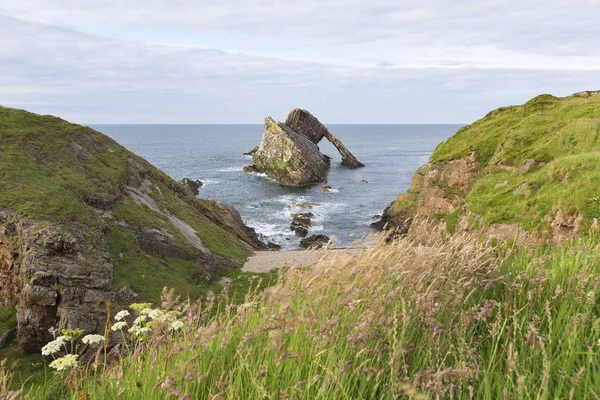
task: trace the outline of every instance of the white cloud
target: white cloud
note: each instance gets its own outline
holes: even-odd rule
[[[600,76],[600,53],[595,52],[600,36],[598,5],[592,1],[533,0],[524,4],[515,0],[410,1],[308,0],[146,1],[4,0],[0,6],[0,104],[26,107],[38,112],[52,113],[84,123],[152,122],[191,123],[260,122],[266,114],[282,119],[290,108],[304,106],[328,122],[469,122],[497,106],[522,102],[544,91],[562,95],[597,87]]]

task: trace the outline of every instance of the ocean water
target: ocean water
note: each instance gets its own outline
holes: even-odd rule
[[[369,226],[394,198],[409,187],[413,171],[426,162],[437,144],[454,134],[461,125],[328,125],[329,128],[366,167],[352,170],[341,166],[341,158],[335,147],[325,140],[319,144],[321,152],[333,158],[327,184],[333,189],[329,194],[321,191],[321,185],[305,188],[285,188],[265,176],[243,173],[242,168],[251,163],[251,158],[242,154],[261,142],[263,125],[93,125],[95,129],[111,137],[131,151],[143,157],[178,181],[185,177],[204,181],[199,197],[223,201],[235,206],[246,223],[267,239],[280,244],[284,250],[298,248],[300,239],[290,230],[291,214],[297,212],[312,212],[315,216],[309,234],[323,233],[333,238],[335,247],[346,247],[372,232]]]

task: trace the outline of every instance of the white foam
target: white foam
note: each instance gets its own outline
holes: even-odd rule
[[[220,172],[240,172],[243,170],[244,166],[240,166],[242,167],[230,167],[217,170]]]
[[[295,236],[294,232],[289,229],[289,225],[276,224],[263,222],[251,221],[248,222],[248,226],[253,227],[258,234],[263,235],[269,238],[280,236]]]
[[[219,184],[220,182],[221,181],[210,179],[204,179],[202,180],[203,186],[214,184]]]

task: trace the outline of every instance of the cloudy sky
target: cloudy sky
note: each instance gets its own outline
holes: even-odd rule
[[[168,0],[1,0],[0,5],[0,104],[58,116],[81,123],[260,123],[267,114],[281,120],[292,107],[306,107],[326,123],[418,123],[471,122],[495,107],[511,104],[519,104],[540,93],[567,95],[581,90],[600,89],[600,0]]]

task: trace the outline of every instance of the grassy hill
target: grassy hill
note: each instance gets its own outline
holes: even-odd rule
[[[127,284],[146,297],[157,299],[157,290],[168,284],[185,293],[191,289],[193,294],[197,294],[196,286],[203,281],[206,274],[205,267],[194,261],[203,254],[194,247],[167,216],[172,215],[192,227],[203,246],[215,255],[241,262],[257,243],[242,224],[232,220],[229,210],[212,201],[197,199],[194,194],[143,159],[131,153],[111,139],[87,127],[69,123],[53,116],[42,116],[20,110],[0,107],[0,207],[13,210],[20,216],[35,220],[51,221],[63,225],[78,225],[89,231],[102,230],[105,234],[115,267],[113,288]],[[169,244],[181,251],[180,257],[172,257],[170,270],[160,263],[160,257],[140,249],[138,241],[139,233],[153,229],[160,230],[169,238]],[[128,188],[137,188],[144,184],[149,184],[148,196],[156,203],[156,210],[141,203],[128,194]]]
[[[114,309],[125,306],[134,300],[159,303],[163,287],[174,288],[177,294],[193,300],[221,287],[217,282],[222,275],[233,279],[242,276],[239,268],[250,253],[261,246],[254,231],[244,225],[237,211],[222,203],[200,199],[187,187],[175,181],[143,159],[130,152],[108,137],[88,127],[73,124],[53,116],[44,116],[0,106],[0,278],[0,312],[5,317],[0,326],[0,335],[19,323],[18,343],[29,352],[37,350],[49,339],[48,328],[79,326],[89,332],[104,330],[107,312],[105,302],[110,299]],[[13,341],[9,349],[0,349],[0,358],[22,359],[29,363]],[[245,277],[231,286],[247,288],[248,282]],[[25,298],[19,294],[25,289],[30,293]],[[27,367],[20,372],[29,373]]]
[[[600,215],[600,173],[597,167],[600,161],[600,92],[583,92],[561,99],[550,95],[541,95],[520,106],[504,107],[491,112],[481,119],[461,129],[453,136],[437,146],[422,174],[416,175],[411,188],[406,194],[402,194],[389,211],[400,218],[412,217],[416,213],[446,220],[450,231],[454,231],[461,216],[471,214],[471,226],[518,223],[525,230],[540,235],[551,235],[552,223],[559,211],[580,220],[576,223],[588,229]],[[426,202],[432,203],[432,197],[438,199],[436,207],[427,207]],[[462,174],[465,179],[451,179],[455,174]]]

